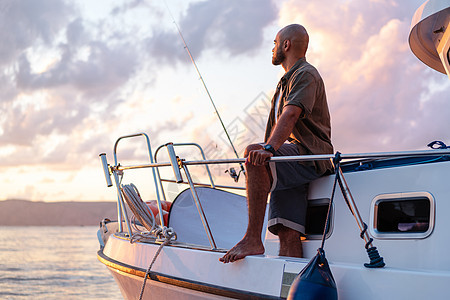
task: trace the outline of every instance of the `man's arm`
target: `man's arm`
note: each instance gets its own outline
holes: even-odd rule
[[[298,106],[294,105],[288,105],[283,108],[282,113],[275,126],[267,142],[267,143],[273,146],[276,151],[288,138],[292,132],[295,125],[298,119],[302,112],[302,108]]]
[[[272,132],[266,144],[271,144],[276,151],[288,138],[292,132],[295,124],[302,112],[302,108],[298,106],[292,105],[288,105],[284,107],[281,115],[272,131]],[[262,149],[260,150],[254,150],[249,152],[248,158],[248,162],[254,165],[263,165],[267,159],[273,156],[272,153]]]

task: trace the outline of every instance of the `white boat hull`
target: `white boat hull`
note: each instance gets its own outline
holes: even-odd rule
[[[182,300],[213,299],[229,299],[226,297],[220,296],[191,289],[178,286],[173,284],[160,282],[155,280],[147,280],[142,299],[178,299]],[[139,298],[143,283],[143,277],[118,270],[111,267],[108,267],[113,277],[117,283],[120,289],[122,294],[125,299],[139,299]]]
[[[396,193],[404,194],[424,192],[432,196],[436,209],[433,215],[433,231],[422,238],[400,234],[398,238],[375,237],[374,243],[387,263],[385,268],[367,269],[363,264],[369,261],[354,218],[349,211],[341,194],[336,193],[331,234],[326,240],[325,251],[337,286],[339,299],[418,299],[445,299],[450,281],[450,258],[448,254],[450,219],[447,214],[450,210],[450,185],[442,183],[450,177],[450,162],[401,166],[393,168],[373,170],[344,174],[356,200],[362,217],[369,224],[369,231],[374,233],[372,221],[373,200],[381,195]],[[307,258],[301,259],[277,256],[278,240],[268,232],[265,239],[266,255],[250,256],[234,263],[224,264],[218,261],[225,251],[212,251],[202,247],[189,247],[183,243],[165,246],[152,267],[143,299],[185,299],[218,298],[275,299],[286,298],[293,279],[315,254],[321,240],[308,239],[303,242],[304,252]],[[145,273],[160,245],[149,242],[138,242],[131,244],[124,234],[115,234],[110,236],[105,246],[98,254],[99,258],[112,272],[122,291],[123,296],[128,299],[136,299],[140,292]],[[317,180],[310,188],[310,199],[330,198],[333,176]]]
[[[294,278],[307,263],[308,259],[297,259],[282,257],[254,256],[230,265],[224,265],[217,260],[223,254],[197,250],[189,250],[167,246],[161,253],[147,281],[143,299],[223,299],[227,298],[254,299],[275,299],[286,298],[291,283]],[[382,269],[368,269],[359,264],[343,264],[329,263],[337,284],[339,299],[441,299],[445,299],[450,281],[450,272],[436,272],[400,269],[386,267]],[[136,266],[115,262],[103,253],[99,252],[100,260],[107,265],[120,288],[125,299],[137,299],[140,294],[146,269],[159,245],[146,245],[148,249],[141,257],[143,264]],[[122,240],[110,243],[114,246],[119,246],[124,252],[128,252],[134,246]],[[192,256],[198,256],[197,262],[192,260]],[[167,263],[171,258],[173,263]],[[115,245],[117,242],[123,245]]]

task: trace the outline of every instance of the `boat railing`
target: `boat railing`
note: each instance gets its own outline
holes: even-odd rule
[[[197,208],[206,233],[210,242],[212,248],[217,248],[199,198],[195,190],[195,186],[209,186],[213,188],[238,189],[243,188],[232,186],[218,185],[214,183],[208,164],[204,164],[210,181],[209,184],[194,182],[186,165],[183,164],[183,160],[178,157],[175,152],[175,147],[190,146],[196,147],[200,152],[204,162],[206,159],[203,149],[197,144],[193,143],[167,143],[157,148],[153,157],[152,150],[149,136],[144,133],[138,133],[119,137],[113,147],[114,165],[110,166],[107,161],[105,153],[101,153],[100,156],[108,187],[113,185],[111,178],[112,174],[116,186],[118,198],[117,205],[117,212],[119,227],[119,232],[123,232],[123,222],[126,226],[129,237],[132,235],[132,229],[121,190],[121,182],[124,171],[135,169],[151,168],[154,182],[158,211],[162,212],[162,207],[161,200],[167,200],[162,182],[174,182],[180,184],[189,184]],[[120,141],[124,139],[137,138],[135,137],[145,137],[150,164],[128,165],[120,165],[118,158],[118,146]],[[159,169],[161,167],[172,167],[175,180],[162,178]],[[166,148],[169,160],[168,162],[157,162],[157,155],[162,148]],[[164,221],[163,214],[159,213],[161,227],[167,225]],[[181,174],[181,169],[183,169],[186,177],[186,182]]]
[[[422,150],[408,151],[386,152],[363,153],[343,154],[340,155],[342,160],[375,159],[389,158],[412,157],[434,156],[445,155],[450,155],[450,150],[444,149],[443,150],[437,149],[431,150]],[[335,154],[322,154],[320,155],[310,155],[288,156],[281,156],[273,157],[267,161],[275,162],[304,161],[331,160],[335,158]],[[196,160],[189,161],[182,160],[182,165],[194,165],[217,164],[232,164],[245,163],[246,158],[233,158],[229,159]],[[144,168],[163,167],[171,166],[170,162],[160,162],[156,163],[136,165],[122,165],[118,166],[117,170],[124,170]]]
[[[202,149],[198,144],[192,143],[182,143],[178,144],[168,143],[161,146],[155,151],[155,158],[153,157],[149,137],[144,132],[120,137],[115,143],[113,152],[114,158],[114,165],[110,166],[107,162],[105,153],[100,154],[106,179],[107,186],[112,186],[111,175],[113,176],[117,191],[118,199],[117,209],[118,213],[119,231],[123,233],[122,223],[124,220],[127,227],[128,233],[131,237],[132,232],[123,197],[120,188],[121,182],[120,178],[125,170],[151,168],[153,177],[156,195],[156,199],[159,211],[162,212],[161,198],[166,199],[162,183],[163,181],[168,182],[184,183],[189,185],[195,203],[204,228],[212,249],[217,248],[205,214],[195,188],[197,186],[210,186],[214,188],[220,187],[233,188],[237,187],[218,186],[214,183],[208,165],[215,164],[235,164],[245,163],[246,158],[222,159],[207,160]],[[118,143],[123,139],[133,138],[136,137],[145,137],[150,163],[135,165],[122,165],[118,162],[117,151]],[[403,151],[391,152],[339,154],[339,159],[343,161],[352,161],[364,159],[373,159],[390,158],[450,155],[450,149],[434,149],[430,150]],[[321,154],[319,155],[308,155],[273,157],[269,160],[273,162],[301,161],[334,160],[337,155],[333,154]],[[202,156],[202,160],[192,160],[188,161],[177,156],[174,147],[191,146],[198,148]],[[205,165],[210,180],[209,184],[194,183],[189,171],[188,166]],[[159,171],[160,167],[171,167],[174,173],[175,180],[161,178]],[[155,159],[157,154],[163,147],[167,148],[169,160],[168,162],[159,162]],[[160,213],[160,224],[164,226],[163,214]],[[187,181],[184,181],[180,171],[183,170]]]
[[[119,142],[124,139],[128,139],[138,137],[144,137],[145,139],[150,162],[150,165],[154,163],[153,155],[152,155],[150,139],[148,135],[144,133],[137,133],[119,137],[116,141],[113,148],[114,166],[110,166],[107,162],[106,155],[105,153],[101,153],[100,155],[108,187],[112,185],[110,175],[113,175],[117,192],[118,201],[117,204],[117,214],[118,218],[119,232],[123,232],[123,222],[124,220],[127,227],[128,233],[131,237],[132,232],[128,215],[127,211],[125,207],[125,203],[120,189],[121,184],[121,180],[120,178],[123,174],[124,169],[120,169],[120,163],[118,162],[118,158],[117,151]],[[155,187],[156,191],[157,203],[159,211],[163,211],[162,210],[160,195],[158,188],[157,176],[155,168],[152,168],[152,173]],[[161,224],[163,224],[163,217],[161,212],[160,216]]]
[[[155,152],[155,162],[158,162],[158,157],[159,151],[163,148],[167,148],[169,157],[170,158],[176,157],[174,150],[175,147],[191,147],[195,148],[199,151],[201,156],[203,160],[207,160],[206,159],[204,152],[201,146],[196,143],[168,143],[158,147]],[[162,182],[171,183],[178,183],[189,184],[188,182],[183,180],[183,178],[179,179],[174,179],[162,178],[158,167],[157,170],[157,174],[160,185],[162,195],[164,200],[167,200]],[[210,182],[209,184],[194,182],[194,186],[209,186],[212,188],[216,188],[209,166],[210,165],[204,165],[207,174]],[[229,188],[235,188],[233,187],[226,187]],[[224,187],[223,185],[219,187]]]

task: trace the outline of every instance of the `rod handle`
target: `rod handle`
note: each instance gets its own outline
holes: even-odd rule
[[[102,153],[98,155],[100,156],[106,181],[108,187],[110,187],[113,185],[111,179],[109,170],[106,155],[106,153]]]
[[[183,180],[178,163],[178,159],[176,155],[174,150],[174,146],[172,142],[170,142],[165,145],[167,148],[169,156],[169,157],[175,176],[177,184],[183,182]]]

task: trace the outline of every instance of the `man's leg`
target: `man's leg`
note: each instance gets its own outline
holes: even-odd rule
[[[279,224],[278,233],[279,238],[280,242],[279,254],[280,256],[299,257],[303,257],[303,252],[300,232],[297,231]]]
[[[275,169],[276,179],[273,180],[277,182],[276,188],[271,192],[268,226],[268,230],[279,237],[280,243],[279,256],[303,257],[301,238],[301,233],[305,233],[305,227],[307,204],[308,183],[319,177],[316,173],[314,165],[310,165],[300,164],[296,162],[290,162],[288,163],[277,163]],[[277,155],[280,156],[300,155],[297,146],[293,144],[285,144],[277,150]]]
[[[225,263],[232,262],[243,258],[249,255],[256,255],[264,253],[264,247],[261,238],[261,232],[264,221],[267,199],[271,185],[271,180],[266,166],[255,166],[247,163],[246,170],[246,183],[249,219],[247,230],[242,240],[226,253],[220,260]],[[245,152],[245,157],[247,157],[249,151],[254,150],[261,149],[262,145],[257,144],[248,146]]]

